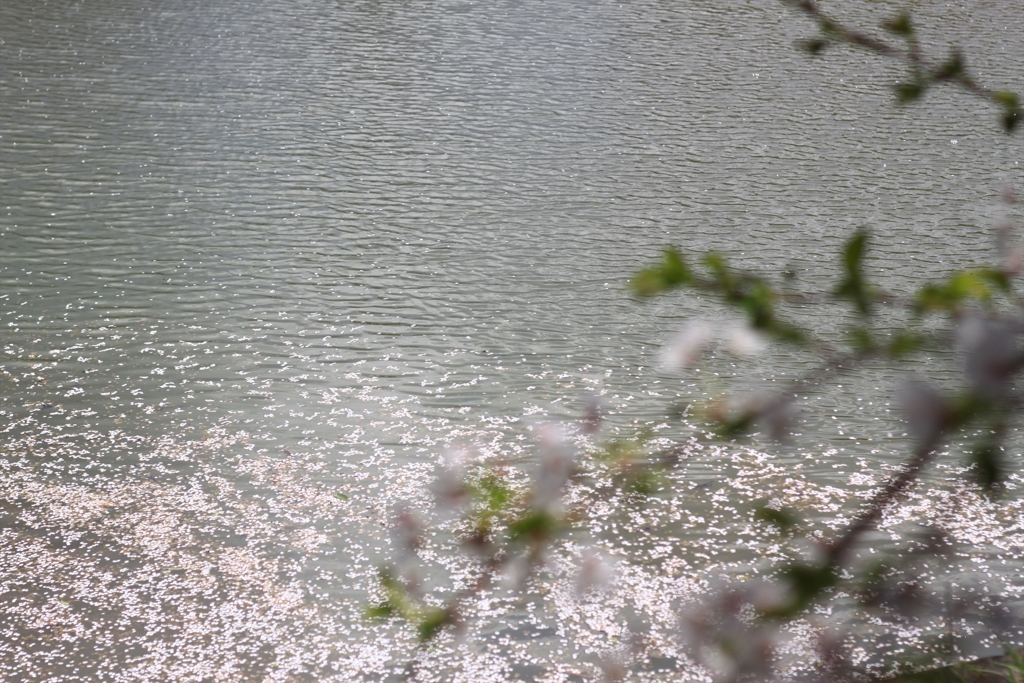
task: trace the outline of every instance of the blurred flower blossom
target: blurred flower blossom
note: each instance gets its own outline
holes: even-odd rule
[[[792,396],[774,396],[762,410],[760,421],[768,435],[773,441],[780,442],[786,440],[792,431],[793,425],[799,414],[799,410],[796,406]]]
[[[727,586],[712,592],[710,596],[683,613],[680,620],[680,635],[683,642],[697,662],[716,674],[716,680],[735,681],[749,675],[764,681],[771,676],[775,659],[777,630],[769,624],[757,621],[754,613],[756,606],[766,595],[764,585],[758,584]]]
[[[612,579],[613,569],[603,557],[592,549],[588,549],[583,553],[579,570],[576,579],[576,592],[579,597],[591,590],[600,590],[606,587]]]
[[[660,367],[665,370],[673,371],[693,366],[715,337],[715,328],[704,321],[694,321],[687,325],[660,350]]]
[[[419,521],[409,506],[401,505],[396,510],[393,516],[391,529],[394,544],[402,556],[414,554],[421,544],[421,527]]]
[[[469,491],[466,481],[466,464],[472,461],[473,455],[469,450],[461,449],[448,449],[445,454],[445,463],[435,479],[431,488],[438,506],[444,509],[450,510],[462,508],[469,502]]]
[[[414,593],[418,593],[422,582],[421,563],[417,555],[417,551],[421,546],[422,542],[420,522],[410,508],[404,504],[395,509],[392,519],[391,528],[392,541],[396,551],[395,560],[396,566],[406,588]]]
[[[708,411],[708,418],[726,427],[733,426],[744,426],[756,421],[773,441],[784,441],[789,435],[799,412],[792,396],[761,391],[753,391],[745,394],[712,404]]]
[[[517,589],[521,588],[530,574],[533,559],[527,555],[520,554],[514,556],[504,563],[502,578],[502,583],[505,588]]]
[[[969,315],[963,319],[957,329],[957,343],[965,353],[965,371],[971,387],[979,397],[989,400],[1005,398],[1012,389],[1012,380],[1021,363],[1021,354],[1015,329],[1005,321],[978,315]]]
[[[536,509],[549,511],[559,506],[563,488],[573,474],[575,467],[574,453],[563,428],[556,424],[544,424],[539,429],[537,439],[540,449],[538,467],[535,474],[533,504]]]
[[[725,341],[725,349],[733,355],[742,357],[762,354],[767,347],[766,341],[762,335],[748,325],[737,325],[728,330]]]
[[[900,403],[907,420],[909,431],[912,437],[921,442],[928,442],[938,436],[945,428],[950,416],[950,409],[946,401],[933,386],[921,379],[911,378],[903,382],[899,391]]]
[[[1014,276],[1020,274],[1024,257],[1024,248],[1019,239],[1015,239],[1016,233],[1014,222],[1007,217],[1000,221],[996,227],[996,253],[1001,262],[1002,271],[1007,275]]]
[[[1015,276],[1020,274],[1024,268],[1024,248],[1018,245],[1007,250],[1003,259],[1002,270],[1007,275]]]

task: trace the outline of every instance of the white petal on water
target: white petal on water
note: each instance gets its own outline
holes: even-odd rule
[[[376,592],[377,564],[389,557],[387,515],[402,500],[424,517],[421,556],[439,597],[450,593],[441,578],[450,572],[462,586],[474,576],[474,560],[455,557],[447,527],[432,515],[425,490],[435,472],[434,461],[404,463],[370,442],[362,445],[388,473],[386,484],[354,468],[345,472],[345,502],[309,475],[323,476],[343,465],[328,448],[295,451],[289,458],[246,450],[259,436],[213,429],[203,442],[86,432],[84,442],[140,452],[140,464],[123,480],[113,481],[83,473],[72,483],[54,483],[53,468],[72,469],[81,452],[59,433],[0,443],[0,500],[17,503],[0,532],[0,592],[11,597],[5,604],[6,624],[23,634],[61,634],[4,650],[28,663],[52,656],[80,664],[91,647],[114,653],[133,647],[146,657],[126,662],[109,680],[239,680],[258,665],[268,681],[313,678],[324,681],[383,680],[404,665],[406,653],[416,650],[416,633],[398,623],[365,623],[360,613]],[[608,590],[577,594],[580,548],[555,549],[541,598],[529,610],[511,588],[486,594],[467,625],[474,650],[447,640],[423,659],[421,680],[496,683],[512,676],[507,665],[537,662],[550,670],[550,680],[598,677],[597,655],[629,640],[628,612],[649,624],[644,651],[674,659],[676,680],[711,680],[676,640],[678,604],[694,604],[711,590],[707,579],[748,573],[782,557],[783,546],[755,531],[744,511],[757,499],[774,498],[823,525],[873,491],[876,482],[851,478],[848,487],[826,485],[810,470],[826,468],[840,456],[832,451],[806,454],[807,470],[784,458],[746,448],[704,445],[669,475],[675,496],[653,500],[649,508],[629,508],[621,501],[592,503],[587,522],[617,565]],[[933,579],[938,582],[969,577],[1018,605],[1024,598],[1024,503],[1015,497],[997,506],[961,480],[960,470],[945,465],[883,518],[881,543],[924,520],[940,526],[958,542],[958,550]],[[926,636],[879,624],[877,638],[892,638],[893,647],[917,647]],[[813,642],[795,624],[784,657],[804,662]],[[567,486],[566,500],[595,500],[584,482]],[[492,447],[503,452],[517,446],[516,426]],[[653,683],[665,675],[631,670],[630,678]],[[0,678],[19,680],[19,670],[12,670],[0,659]],[[545,447],[558,447],[563,441],[557,430],[545,434]],[[885,473],[886,460],[881,458],[860,469]],[[1019,492],[1024,478],[1014,474],[1007,484]],[[710,488],[691,489],[694,481],[713,481]],[[168,463],[194,472],[182,478]],[[827,623],[842,626],[842,615],[832,615]],[[511,584],[518,587],[524,564]]]

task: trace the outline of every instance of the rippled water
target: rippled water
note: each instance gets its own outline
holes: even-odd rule
[[[752,377],[767,384],[802,371],[808,359],[774,351],[756,362],[713,357],[701,373],[673,374],[657,370],[657,346],[688,318],[723,319],[717,305],[682,297],[641,304],[626,296],[624,278],[672,242],[693,253],[716,248],[748,267],[794,270],[807,287],[825,286],[836,273],[833,254],[855,226],[874,230],[871,269],[895,291],[990,257],[1000,188],[1023,185],[1021,138],[998,134],[994,112],[953,92],[935,92],[923,107],[897,109],[886,91],[898,72],[861,54],[809,60],[791,48],[808,27],[773,2],[711,3],[237,2],[174,2],[37,2],[0,5],[0,426],[0,534],[0,677],[24,680],[378,680],[400,673],[413,652],[413,636],[398,624],[372,625],[360,617],[389,542],[382,524],[397,501],[411,501],[430,516],[425,489],[447,446],[472,445],[484,454],[529,459],[530,425],[578,416],[591,393],[600,395],[619,434],[650,424],[666,439],[686,439],[693,427],[669,416],[675,403],[714,394]],[[631,672],[636,679],[688,679],[692,672],[672,638],[672,604],[695,600],[713,582],[769,551],[750,534],[749,501],[770,494],[828,519],[878,484],[907,447],[888,401],[896,376],[871,367],[862,378],[808,399],[803,432],[787,450],[761,444],[695,451],[675,477],[676,494],[635,513],[597,509],[591,535],[621,558],[619,591],[607,605],[579,603],[570,590],[575,543],[553,565],[554,587],[527,605],[501,594],[485,607],[469,640],[420,654],[426,680],[570,680],[591,675],[597,654],[625,638],[629,611],[650,623],[653,659]],[[1024,598],[1024,510],[1018,473],[1002,506],[992,506],[957,482],[953,457],[885,527],[925,519],[943,522],[964,545],[940,575],[965,587],[975,582],[1017,604]],[[962,46],[985,82],[1022,90],[1024,5],[978,2],[929,4],[918,11],[930,37]],[[843,316],[829,310],[796,312],[828,333],[840,330]],[[843,9],[870,27],[879,19],[870,6]],[[428,560],[451,564],[440,540]]]

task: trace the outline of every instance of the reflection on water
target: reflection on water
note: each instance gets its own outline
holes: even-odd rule
[[[545,419],[574,419],[591,393],[600,394],[618,432],[650,424],[665,438],[686,438],[691,428],[666,414],[673,403],[723,390],[747,375],[772,383],[800,371],[806,359],[779,354],[741,364],[717,357],[701,372],[680,376],[657,371],[657,345],[688,317],[721,318],[707,302],[672,299],[641,305],[624,295],[623,278],[670,241],[695,252],[715,248],[752,267],[794,269],[810,287],[833,278],[832,255],[853,226],[869,224],[879,247],[870,265],[892,290],[989,257],[998,188],[1022,181],[1020,149],[963,98],[937,93],[925,108],[901,111],[888,104],[886,67],[856,58],[808,62],[789,46],[804,29],[771,2],[726,9],[696,4],[255,3],[6,3],[0,9],[2,220],[0,224],[0,490],[1,671],[11,679],[122,680],[377,680],[403,668],[414,642],[399,625],[369,625],[359,616],[389,542],[381,523],[397,501],[411,501],[431,516],[425,485],[448,445],[473,444],[485,455],[529,458],[529,427]],[[673,639],[672,605],[693,600],[717,580],[782,551],[752,533],[749,501],[779,495],[827,520],[878,484],[906,447],[888,407],[891,373],[872,369],[864,379],[809,399],[804,429],[794,448],[695,449],[675,477],[675,495],[629,515],[614,505],[596,511],[592,536],[623,553],[618,592],[608,604],[579,603],[570,589],[575,543],[550,568],[559,581],[534,605],[495,593],[469,641],[423,655],[425,681],[588,676],[597,653],[622,639],[630,610],[651,620],[652,663],[634,672],[637,679],[689,676]],[[964,543],[942,576],[963,586],[976,582],[1014,602],[1024,599],[1021,478],[1000,507],[959,486],[951,463],[885,524],[900,534],[914,520],[942,521]],[[1016,85],[1024,55],[1005,35],[1024,20],[1017,8],[934,7],[922,20],[950,32],[994,85]],[[799,311],[827,331],[839,331],[841,315]],[[427,559],[461,569],[441,548]],[[952,528],[957,508],[971,510],[968,520]]]

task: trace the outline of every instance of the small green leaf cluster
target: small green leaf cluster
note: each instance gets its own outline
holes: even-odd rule
[[[835,290],[835,294],[838,298],[851,300],[857,311],[864,316],[869,316],[872,312],[873,295],[867,284],[863,269],[863,262],[868,240],[868,233],[866,229],[860,227],[845,246],[842,253],[844,270],[844,277]]]
[[[668,483],[664,475],[664,470],[671,465],[671,457],[658,457],[651,452],[650,441],[652,436],[651,432],[642,432],[634,438],[612,438],[598,450],[597,458],[608,470],[616,487],[620,490],[641,496],[653,495]]]
[[[663,251],[661,263],[645,268],[636,273],[631,282],[631,288],[637,296],[648,297],[684,285],[690,284],[692,280],[690,271],[679,252],[673,248],[669,248]]]
[[[987,681],[1005,683],[1019,683],[1024,680],[1024,650],[1015,649],[1007,643],[1003,643],[1004,655],[1000,658],[994,658],[982,664],[962,664],[952,670],[960,683],[977,683],[981,681]]]
[[[824,14],[814,0],[782,0],[816,21],[821,36],[798,41],[797,48],[812,55],[819,55],[827,48],[839,45],[849,45],[866,49],[874,53],[903,61],[908,66],[908,78],[893,87],[898,103],[905,104],[920,100],[933,86],[945,83],[954,84],[997,105],[1001,110],[1000,120],[1003,130],[1008,134],[1014,132],[1022,118],[1021,100],[1016,93],[1005,90],[989,90],[979,85],[968,71],[963,53],[954,48],[945,60],[935,63],[931,62],[923,56],[911,15],[907,11],[881,22],[881,28],[904,42],[905,48],[898,48],[870,35],[850,29]]]
[[[871,234],[862,227],[845,243],[841,253],[842,276],[831,292],[835,301],[848,301],[859,319],[848,328],[848,352],[840,353],[816,340],[812,333],[780,319],[776,304],[792,296],[772,287],[763,275],[731,269],[719,253],[708,253],[702,260],[710,274],[700,274],[687,266],[686,258],[675,248],[666,249],[661,263],[640,270],[630,283],[633,292],[647,297],[682,287],[719,295],[726,303],[746,314],[752,327],[779,340],[821,355],[822,365],[795,382],[789,390],[773,394],[754,394],[742,400],[715,399],[703,412],[719,435],[729,439],[746,433],[758,425],[767,425],[771,434],[782,436],[792,418],[793,398],[827,377],[852,370],[870,359],[881,359],[897,362],[923,350],[948,346],[949,336],[928,331],[922,326],[924,314],[937,313],[946,315],[954,327],[962,327],[974,306],[984,311],[982,326],[993,327],[1000,318],[997,303],[1016,305],[1010,272],[991,266],[954,272],[941,281],[925,284],[907,301],[886,293],[870,282],[865,266]],[[1012,382],[1021,364],[1015,333],[981,332],[980,347],[973,353],[980,360],[965,370],[975,389],[980,381],[1005,385]],[[972,390],[944,405],[947,415],[937,422],[943,429],[1007,409],[991,403],[992,389]],[[880,304],[903,306],[912,314],[905,328],[888,329],[885,338],[873,328]],[[979,449],[976,459],[979,471],[997,472],[991,449]],[[994,349],[984,350],[985,344],[998,346],[1003,359],[998,367],[992,366]],[[815,296],[797,296],[798,301],[816,301]],[[686,278],[671,277],[671,273],[686,272]]]
[[[771,436],[781,437],[788,431],[797,398],[832,378],[857,371],[870,361],[896,365],[921,352],[935,350],[961,358],[965,388],[953,393],[921,380],[906,380],[900,396],[914,447],[901,469],[887,481],[832,540],[812,540],[815,553],[780,565],[769,582],[752,588],[729,585],[710,598],[711,608],[685,619],[699,648],[714,640],[730,662],[730,679],[770,680],[778,624],[803,615],[841,589],[855,593],[864,609],[913,610],[923,595],[912,564],[942,552],[945,544],[936,533],[916,549],[856,569],[851,561],[852,552],[951,442],[962,443],[970,470],[980,488],[995,497],[1016,464],[1006,448],[1006,436],[1024,414],[1020,380],[1024,367],[1022,300],[1013,287],[1020,260],[1007,259],[1008,267],[963,269],[902,296],[888,294],[872,283],[866,264],[872,236],[860,227],[841,248],[839,281],[825,293],[795,293],[772,284],[772,278],[735,268],[718,252],[692,258],[676,248],[666,248],[657,262],[638,271],[628,285],[635,295],[646,298],[680,289],[714,295],[745,318],[751,328],[781,344],[815,355],[820,362],[782,391],[751,396],[739,401],[715,401],[705,412],[719,437],[735,438],[763,424]],[[514,485],[504,465],[443,473],[438,503],[461,511],[462,549],[477,562],[477,577],[448,601],[424,595],[416,578],[393,566],[380,570],[381,601],[366,611],[371,618],[400,618],[412,624],[423,642],[460,623],[464,606],[518,560],[534,570],[544,551],[573,528],[578,513],[564,510],[565,489],[582,474],[564,437],[541,442],[536,471],[529,486]],[[950,82],[1003,108],[1003,129],[1012,133],[1020,117],[1020,101],[1012,92],[987,90],[975,82],[958,50],[936,65],[923,57],[911,15],[903,12],[882,23],[883,29],[906,45],[900,48],[849,28],[823,14],[814,0],[788,0],[789,4],[813,18],[822,34],[801,46],[814,55],[833,45],[853,45],[906,63],[910,78],[895,87],[899,102],[917,101],[934,85]],[[595,471],[606,475],[628,504],[660,490],[669,483],[665,474],[679,459],[677,448],[655,453],[649,433],[632,438],[613,439],[593,450]],[[784,318],[784,305],[788,303],[850,305],[850,326],[845,341],[833,346]],[[754,518],[791,537],[807,530],[793,510],[763,503],[754,509]],[[682,367],[687,367],[709,343],[710,334],[692,334]],[[419,544],[406,517],[402,548],[414,557]],[[600,417],[596,409],[582,420],[584,433],[596,434]],[[884,329],[877,323],[886,307],[898,307],[906,316],[884,316]],[[940,330],[926,317],[938,315],[949,323]],[[1024,672],[1024,660],[1010,665]],[[893,329],[896,317],[909,320]]]
[[[374,619],[400,618],[415,628],[422,642],[430,641],[446,629],[460,626],[464,603],[491,585],[519,559],[532,569],[542,558],[543,552],[572,522],[572,516],[563,509],[563,496],[566,487],[577,474],[572,453],[559,435],[556,443],[549,443],[540,448],[539,462],[531,486],[515,486],[510,468],[506,464],[478,465],[467,470],[450,468],[442,472],[436,492],[438,506],[460,511],[461,546],[467,557],[476,560],[477,578],[438,607],[437,599],[423,594],[416,575],[403,576],[400,567],[417,558],[408,556],[408,548],[419,548],[418,538],[405,542],[406,556],[392,566],[383,567],[379,573],[380,587],[386,597],[366,610],[367,616]],[[408,537],[408,514],[395,519],[400,532]]]
[[[782,297],[776,288],[761,276],[732,269],[723,255],[713,252],[704,255],[702,260],[707,272],[703,274],[694,273],[678,249],[668,248],[663,251],[661,262],[641,270],[631,279],[630,286],[634,294],[643,297],[649,297],[681,287],[688,286],[701,291],[720,295],[724,301],[746,316],[752,328],[782,341],[801,343],[805,338],[803,331],[778,317],[777,304]]]
[[[379,603],[370,606],[364,611],[367,617],[374,620],[398,617],[415,626],[421,641],[429,641],[446,626],[455,623],[455,612],[451,609],[428,605],[416,596],[414,592],[389,569],[381,569],[379,573],[379,584],[386,597]]]
[[[1012,294],[1010,279],[1006,273],[996,268],[981,268],[956,272],[943,282],[927,285],[918,292],[915,298],[915,313],[921,313],[935,311],[943,312],[955,315],[961,313],[966,304],[975,303],[987,305],[991,303],[995,293]]]
[[[905,616],[921,606],[926,590],[916,578],[905,579],[917,555],[913,552],[850,573],[850,552],[911,486],[947,442],[961,442],[971,475],[981,489],[995,497],[1015,465],[1004,442],[1011,426],[1024,415],[1019,379],[1024,372],[1024,322],[1020,317],[1024,302],[1014,287],[1015,259],[1006,259],[1004,267],[983,267],[958,271],[902,297],[886,293],[872,283],[866,266],[870,248],[870,232],[860,227],[843,246],[840,259],[841,276],[827,299],[811,294],[793,296],[770,286],[768,278],[731,268],[720,254],[708,253],[701,259],[705,272],[688,267],[688,259],[677,249],[666,250],[660,263],[640,271],[630,284],[634,293],[646,297],[681,288],[714,294],[747,316],[751,326],[781,341],[818,355],[822,363],[779,393],[750,395],[740,400],[715,400],[704,412],[719,437],[732,438],[751,431],[756,425],[767,425],[770,433],[786,430],[794,400],[803,392],[838,374],[854,372],[869,361],[898,364],[923,351],[937,350],[949,357],[958,349],[966,386],[959,391],[941,390],[925,380],[905,381],[900,401],[916,448],[902,470],[874,496],[839,536],[827,543],[815,542],[820,552],[784,564],[773,574],[771,599],[758,598],[758,591],[728,587],[715,605],[722,613],[714,644],[735,669],[761,676],[772,660],[772,647],[737,648],[737,643],[765,640],[765,624],[779,624],[801,616],[842,589],[857,595],[864,610],[889,610]],[[815,334],[781,322],[776,304],[789,300],[814,303],[845,302],[852,308],[847,351],[839,351],[816,340]],[[755,519],[794,536],[802,523],[790,509],[762,504],[755,511]],[[634,467],[643,466],[635,445],[624,441],[609,453]],[[892,330],[893,315],[885,315],[886,337],[875,326],[884,308],[903,308],[905,324]],[[747,607],[758,617],[752,624],[735,619]],[[947,327],[938,329],[928,315],[944,317]],[[891,27],[897,32],[907,31],[908,21],[900,20]],[[926,555],[942,545],[925,543]],[[1012,193],[1005,193],[1003,201],[1012,202]],[[707,647],[709,636],[697,640]]]

